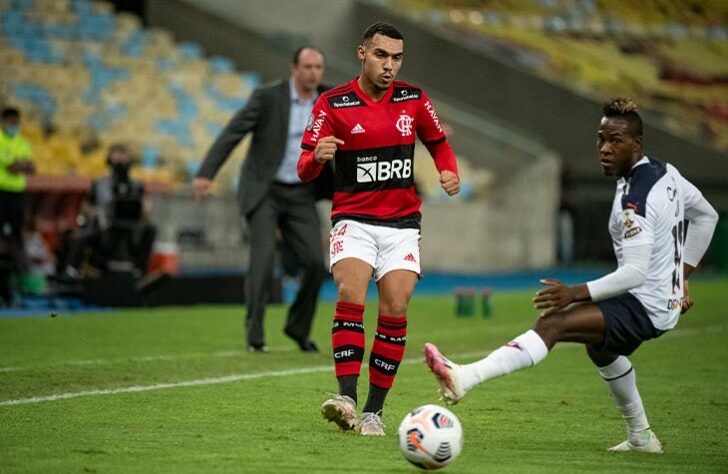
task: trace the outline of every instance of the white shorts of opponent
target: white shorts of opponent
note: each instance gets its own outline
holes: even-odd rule
[[[330,270],[337,261],[347,258],[356,258],[369,264],[374,270],[374,278],[377,282],[387,273],[393,270],[409,270],[421,277],[420,254],[420,229],[403,229],[366,224],[350,220],[341,220],[330,230]]]

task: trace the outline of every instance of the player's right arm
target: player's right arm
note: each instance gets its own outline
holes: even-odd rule
[[[589,301],[601,301],[624,293],[643,284],[646,278],[654,243],[653,232],[655,222],[658,217],[658,212],[647,203],[647,214],[643,216],[626,209],[620,215],[620,226],[624,234],[621,247],[622,257],[620,266],[616,270],[601,278],[573,286],[566,286],[557,280],[547,279],[541,280],[541,284],[547,287],[539,290],[533,300],[535,308],[543,310],[541,316],[548,316],[566,307],[574,302]]]
[[[596,280],[572,286],[567,286],[555,279],[543,279],[539,282],[547,288],[538,291],[533,300],[535,309],[543,309],[541,316],[547,316],[567,307],[574,302],[592,301],[596,302],[622,294],[643,284],[647,275],[652,248],[652,243],[629,246],[623,249],[623,263],[615,271]]]
[[[265,89],[256,89],[251,96],[246,105],[235,114],[218,136],[208,151],[193,182],[192,189],[193,196],[197,199],[209,193],[212,184],[212,180],[220,168],[228,158],[233,150],[244,137],[248,133],[254,130],[266,105],[266,98]]]

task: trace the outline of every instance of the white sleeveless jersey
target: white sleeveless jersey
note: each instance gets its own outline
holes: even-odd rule
[[[654,327],[661,330],[671,329],[676,325],[680,314],[683,295],[683,252],[685,231],[684,212],[701,200],[702,196],[697,188],[681,176],[677,169],[671,165],[644,156],[632,169],[627,177],[619,179],[609,222],[609,229],[619,267],[623,265],[623,249],[632,245],[648,243],[652,246],[649,267],[645,282],[640,286],[629,290],[643,305]]]

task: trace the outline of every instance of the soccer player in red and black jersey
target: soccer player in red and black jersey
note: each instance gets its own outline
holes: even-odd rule
[[[338,293],[332,336],[336,377],[339,384],[339,394],[322,405],[322,415],[345,430],[357,429],[363,435],[384,435],[381,415],[385,398],[392,385],[405,349],[407,308],[421,271],[419,251],[421,202],[415,192],[413,175],[415,135],[426,145],[440,174],[441,187],[451,196],[461,190],[456,161],[431,102],[420,87],[394,80],[402,64],[404,37],[394,26],[384,23],[375,23],[366,30],[356,53],[362,65],[360,77],[322,94],[315,105],[302,140],[302,152],[298,165],[299,176],[304,182],[316,178],[326,161],[334,160],[335,176],[330,247],[331,267]],[[377,327],[369,361],[369,391],[360,422],[356,417],[357,384],[364,353],[365,342],[363,315],[368,282],[373,277],[377,284],[379,297]]]

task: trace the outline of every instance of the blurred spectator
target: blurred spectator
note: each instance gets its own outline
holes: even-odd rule
[[[90,191],[82,203],[78,219],[79,229],[66,258],[65,274],[69,277],[79,277],[84,262],[101,271],[130,271],[140,276],[145,273],[157,229],[148,222],[148,206],[143,183],[131,179],[129,172],[132,165],[132,155],[125,145],[116,144],[110,147],[107,157],[107,163],[111,172],[93,182]]]
[[[47,282],[49,277],[55,275],[56,263],[56,257],[50,250],[46,242],[38,228],[35,219],[27,219],[24,234],[25,254],[28,264],[28,271],[21,279],[20,285],[22,293],[38,294],[42,294],[46,292],[48,287]]]
[[[20,126],[21,116],[19,110],[12,108],[4,108],[0,118],[0,253],[4,258],[4,269],[0,271],[0,298],[9,306],[12,302],[12,294],[10,290],[10,278],[13,273],[22,274],[27,271],[27,261],[24,254],[23,235],[23,224],[25,209],[25,201],[26,177],[35,173],[35,167],[31,159],[31,149],[27,140],[20,135]]]

